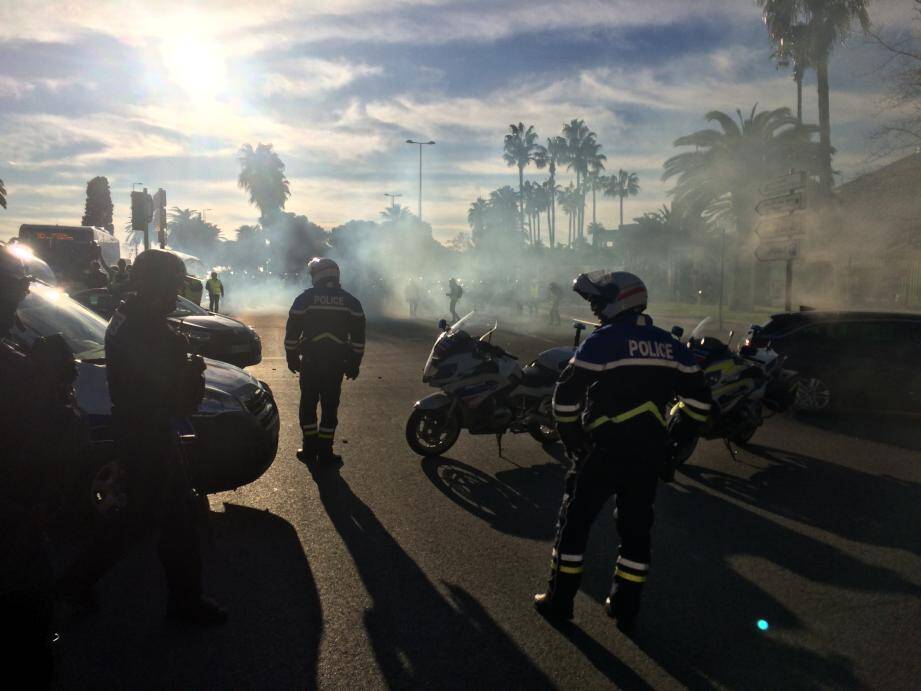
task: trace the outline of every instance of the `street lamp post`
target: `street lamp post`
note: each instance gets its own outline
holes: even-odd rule
[[[422,207],[422,147],[426,145],[434,145],[435,141],[420,142],[409,139],[407,139],[405,143],[419,146],[419,181],[418,204],[418,211],[417,215],[421,223],[422,220],[422,215],[421,211]]]

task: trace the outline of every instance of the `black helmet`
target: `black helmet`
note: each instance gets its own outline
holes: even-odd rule
[[[613,272],[601,270],[581,274],[573,281],[573,290],[590,303],[594,314],[603,321],[609,321],[624,313],[630,312],[639,313],[647,309],[648,293],[645,285],[640,278],[629,272]]]
[[[175,254],[166,250],[158,249],[149,249],[140,253],[135,259],[131,273],[131,288],[141,294],[163,294],[171,292],[176,293],[182,288],[186,274],[186,269],[182,260]]]

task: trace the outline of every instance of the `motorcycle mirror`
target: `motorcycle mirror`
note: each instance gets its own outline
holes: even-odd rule
[[[446,331],[448,327],[447,321],[445,319],[441,319],[438,323],[438,327],[443,331]]]
[[[678,325],[674,325],[671,329],[671,334],[677,338],[677,339],[681,339],[684,333],[684,329]]]
[[[727,347],[731,347],[734,335],[734,330],[730,330],[728,335],[727,346]]]

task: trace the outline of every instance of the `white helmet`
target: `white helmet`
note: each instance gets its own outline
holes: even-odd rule
[[[330,282],[337,284],[340,282],[340,270],[338,264],[331,259],[323,257],[315,257],[310,260],[307,265],[312,281],[315,286]]]
[[[594,314],[603,321],[610,321],[621,314],[629,312],[640,313],[646,309],[648,300],[647,288],[640,278],[630,272],[612,272],[604,270],[580,274],[573,282],[573,290],[590,302]]]

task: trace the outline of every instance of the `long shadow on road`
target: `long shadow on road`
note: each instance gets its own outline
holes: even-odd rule
[[[225,512],[210,514],[214,545],[206,550],[206,590],[227,606],[231,616],[226,626],[202,631],[182,629],[164,622],[163,615],[166,596],[162,575],[150,548],[137,549],[103,581],[101,611],[66,626],[62,636],[57,687],[69,689],[300,689],[316,687],[318,654],[322,631],[322,615],[318,592],[297,533],[288,522],[268,512],[225,503]]]
[[[917,489],[804,456],[755,446],[751,450],[786,468],[771,468],[748,481],[714,470],[686,467],[686,477],[694,481],[660,488],[654,532],[654,561],[637,643],[643,651],[683,684],[691,688],[790,689],[825,687],[862,688],[853,660],[831,651],[835,643],[820,632],[834,621],[803,622],[791,608],[803,605],[801,583],[838,587],[842,599],[854,590],[870,597],[893,595],[917,597],[921,590],[891,570],[868,564],[814,537],[781,525],[775,518],[788,517],[856,540],[910,549],[913,522],[905,518],[918,513]],[[493,476],[451,459],[439,458],[423,462],[425,473],[444,495],[498,531],[535,539],[551,539],[560,497],[563,466],[549,464],[503,471]],[[587,550],[583,591],[600,604],[608,592],[616,547],[612,504],[598,516]],[[558,629],[615,683],[640,686],[622,663],[577,626]],[[848,619],[847,625],[869,642],[887,634],[885,621],[867,614],[867,621]],[[765,561],[765,573],[753,576],[739,570],[738,559]],[[829,602],[819,619],[830,617],[844,603]],[[754,625],[759,618],[770,622],[771,631],[763,633]],[[869,491],[873,500],[862,505],[854,494]],[[879,514],[874,508],[888,503],[890,511]],[[793,488],[797,479],[807,482],[806,488]],[[835,497],[843,491],[843,504]],[[882,525],[869,521],[873,515]]]
[[[389,533],[366,504],[356,495],[334,465],[311,467],[323,506],[351,554],[364,585],[373,602],[365,614],[365,623],[379,668],[389,688],[467,689],[480,687],[499,688],[554,688],[550,681],[497,625],[479,603],[459,586],[445,583],[448,597],[440,593],[420,568]]]

